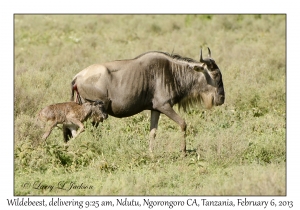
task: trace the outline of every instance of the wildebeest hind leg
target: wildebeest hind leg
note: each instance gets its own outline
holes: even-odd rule
[[[187,127],[186,123],[173,109],[170,105],[171,104],[166,104],[161,107],[157,108],[160,111],[174,121],[181,127],[181,131],[183,132],[183,136],[181,142],[181,150],[184,156],[185,156],[186,152],[186,138],[185,140],[186,132],[186,127]]]
[[[63,132],[64,142],[67,143],[70,139],[72,136],[71,130],[65,125],[63,125]]]
[[[76,134],[72,136],[74,137],[73,138],[77,137],[80,133],[84,131],[84,126],[79,120],[75,119],[70,119],[71,122],[76,125],[80,127],[79,128]]]
[[[152,110],[151,113],[151,122],[150,127],[149,144],[149,151],[151,152],[153,151],[155,136],[156,136],[156,132],[158,125],[159,118],[160,114],[160,112]]]

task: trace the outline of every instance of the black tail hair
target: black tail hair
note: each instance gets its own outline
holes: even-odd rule
[[[75,88],[74,87],[76,80],[75,78],[71,83],[71,99],[69,100],[74,101],[74,94]]]
[[[78,91],[77,86],[75,83],[76,81],[76,77],[71,83],[71,101],[74,101],[74,94],[75,90],[77,94],[77,99],[76,103],[78,100],[78,102],[81,106],[82,103],[80,95]]]

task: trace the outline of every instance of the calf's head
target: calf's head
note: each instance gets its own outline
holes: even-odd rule
[[[96,100],[91,103],[91,118],[93,122],[102,122],[103,120],[108,118],[108,115],[106,111],[108,105],[104,102],[101,100]]]

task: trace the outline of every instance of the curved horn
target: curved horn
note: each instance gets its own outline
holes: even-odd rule
[[[209,52],[208,57],[211,58],[211,52],[209,47],[207,47],[208,49],[208,54]]]
[[[204,61],[202,55],[202,47],[200,50],[200,62],[204,63]]]

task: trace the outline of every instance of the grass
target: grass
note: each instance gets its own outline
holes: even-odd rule
[[[14,171],[15,195],[286,195],[286,33],[286,15],[14,15],[15,26],[14,115]],[[120,59],[132,58],[146,51],[155,50],[174,52],[187,57],[198,59],[200,47],[208,46],[212,51],[212,55],[221,69],[226,95],[225,105],[208,110],[197,106],[185,113],[179,113],[187,121],[187,157],[180,158],[180,136],[179,127],[165,116],[161,116],[153,155],[148,154],[149,110],[131,117],[122,119],[110,117],[96,129],[86,122],[86,131],[66,145],[63,143],[62,130],[56,127],[45,143],[40,139],[43,132],[35,123],[35,115],[40,109],[49,104],[68,101],[70,97],[70,83],[73,76],[88,65]],[[66,183],[65,188],[70,187],[72,182],[76,185],[85,185],[85,189],[73,188],[69,190],[58,188],[60,182]],[[52,190],[41,186],[55,186]]]

